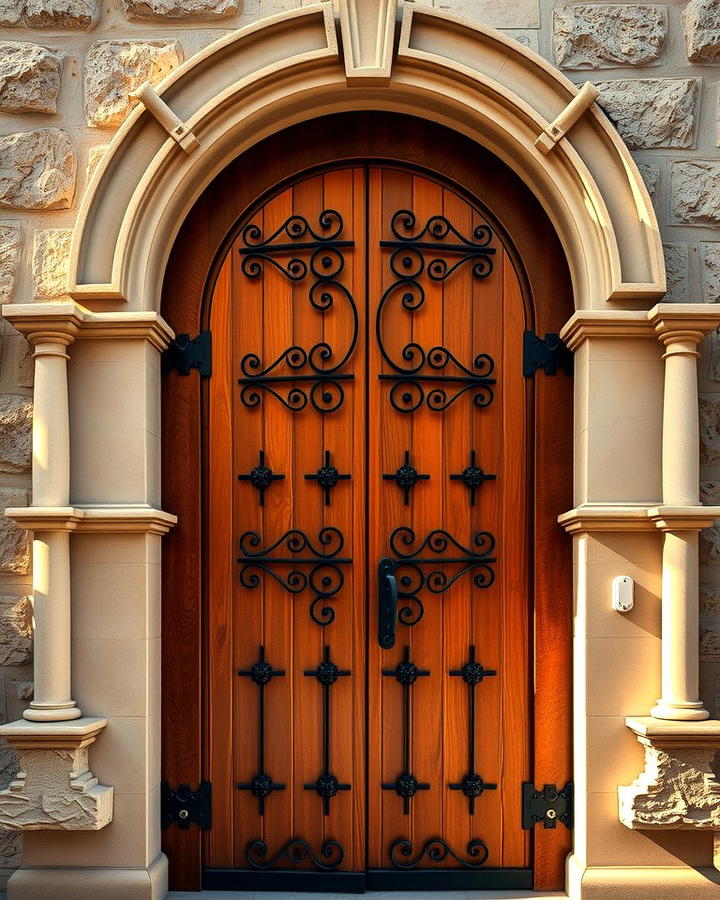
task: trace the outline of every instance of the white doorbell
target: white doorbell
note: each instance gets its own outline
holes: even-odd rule
[[[634,582],[631,577],[622,575],[614,578],[612,582],[612,609],[619,612],[628,612],[633,608],[634,602]]]

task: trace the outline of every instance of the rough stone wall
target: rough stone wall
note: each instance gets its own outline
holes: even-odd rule
[[[110,137],[132,107],[129,92],[147,78],[155,83],[181,62],[217,38],[260,17],[303,4],[302,0],[75,0],[0,0],[0,303],[61,300],[66,289],[69,240],[81,194]],[[549,0],[434,0],[434,5],[501,28],[560,67],[578,84],[589,79],[601,86],[601,103],[630,145],[653,195],[666,248],[670,301],[720,301],[720,0],[670,0],[664,3],[584,3]],[[16,719],[31,691],[28,541],[8,520],[0,520],[0,719]],[[32,366],[24,339],[0,319],[0,506],[25,504],[29,487]],[[720,717],[720,528],[711,528],[702,537],[702,677],[704,701]],[[703,501],[720,504],[720,337],[707,342],[701,366]],[[0,833],[0,873],[7,872],[20,858],[18,838]],[[0,788],[7,782],[13,761],[0,751]]]

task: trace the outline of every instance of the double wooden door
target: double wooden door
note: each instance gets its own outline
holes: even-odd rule
[[[213,828],[204,835],[205,884],[274,889],[306,886],[435,888],[531,885],[530,835],[521,826],[521,786],[531,778],[531,456],[528,389],[521,367],[527,304],[514,252],[480,206],[431,175],[399,166],[355,164],[315,173],[274,192],[240,224],[215,281],[209,323],[213,338],[213,376],[207,387],[207,680],[206,773],[213,786]]]

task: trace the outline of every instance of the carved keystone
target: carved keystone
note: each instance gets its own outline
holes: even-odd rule
[[[631,829],[699,829],[720,830],[720,721],[679,722],[647,718],[626,719],[626,724],[634,732],[645,751],[645,768],[632,784],[618,787],[620,821]]]
[[[0,736],[18,753],[20,770],[8,789],[0,792],[0,828],[14,831],[37,830],[99,830],[111,822],[113,811],[113,788],[100,784],[89,769],[88,748],[107,724],[107,720],[99,718],[81,718],[70,722],[48,722],[42,723],[19,721],[0,727]]]

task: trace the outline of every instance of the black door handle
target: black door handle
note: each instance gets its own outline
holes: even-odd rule
[[[398,591],[396,578],[394,573],[396,564],[395,560],[386,557],[380,560],[378,574],[378,643],[384,649],[389,649],[394,646],[398,612]]]

